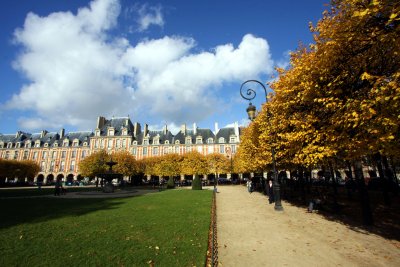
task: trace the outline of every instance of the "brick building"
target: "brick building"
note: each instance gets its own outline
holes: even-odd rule
[[[103,117],[98,117],[95,131],[67,132],[63,129],[58,132],[48,132],[44,130],[39,133],[27,133],[19,131],[15,134],[0,134],[0,158],[22,160],[28,159],[36,161],[40,167],[40,172],[31,182],[41,181],[45,183],[58,178],[68,181],[74,181],[83,179],[79,171],[79,162],[94,151],[105,149],[110,153],[123,150],[128,151],[138,159],[163,155],[170,153],[184,154],[190,151],[197,151],[204,155],[217,152],[230,157],[235,154],[240,141],[241,129],[236,122],[233,127],[219,129],[217,123],[214,130],[198,128],[196,124],[189,130],[184,123],[176,135],[172,134],[166,127],[159,131],[149,130],[148,125],[144,123],[143,130],[139,123],[132,123],[129,117],[122,117],[107,119]],[[6,178],[9,180],[14,178]]]

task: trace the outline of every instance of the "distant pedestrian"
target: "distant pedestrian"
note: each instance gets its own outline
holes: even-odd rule
[[[251,192],[251,181],[249,180],[247,180],[247,185],[246,183],[248,191],[250,194]]]
[[[274,197],[273,185],[272,180],[269,180],[268,184],[268,188],[269,204],[270,204],[274,202],[275,202]]]
[[[54,195],[56,196],[60,196],[60,192],[62,185],[61,187],[61,183],[60,179],[57,179],[55,183],[55,190]]]

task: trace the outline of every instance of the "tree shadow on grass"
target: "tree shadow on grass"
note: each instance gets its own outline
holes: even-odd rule
[[[316,212],[328,220],[337,222],[347,226],[351,230],[362,233],[367,235],[371,234],[375,234],[389,240],[395,240],[400,241],[400,196],[392,196],[392,202],[391,206],[385,206],[383,203],[383,196],[378,192],[370,192],[370,203],[374,220],[374,224],[370,226],[363,225],[361,205],[357,194],[354,194],[353,198],[349,199],[345,194],[338,195],[337,201],[338,205],[334,205],[332,201],[328,201],[320,206]],[[312,197],[307,195],[305,199],[301,199],[300,195],[293,195],[289,198],[283,199],[293,205],[294,205],[307,211],[309,201]]]
[[[1,199],[0,202],[2,213],[0,224],[0,229],[3,229],[21,224],[32,223],[38,223],[69,216],[81,216],[100,210],[107,210],[116,209],[126,202],[122,199],[68,199],[46,198],[22,198],[20,199]]]

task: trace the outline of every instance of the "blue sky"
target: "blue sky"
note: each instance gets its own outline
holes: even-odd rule
[[[195,122],[199,128],[214,128],[214,123],[218,122],[220,128],[235,123],[246,124],[245,110],[248,103],[239,96],[239,87],[245,80],[256,79],[266,83],[274,74],[274,67],[287,65],[289,51],[295,50],[300,42],[307,44],[313,41],[309,28],[309,21],[315,23],[320,19],[328,1],[315,0],[295,1],[269,1],[261,0],[239,1],[190,1],[186,0],[160,1],[98,0],[93,1],[73,0],[18,0],[2,0],[0,4],[0,58],[0,133],[14,133],[19,130],[30,132],[37,132],[43,129],[55,132],[64,127],[67,131],[90,130],[95,129],[97,116],[122,117],[129,115],[133,122],[146,123],[154,130],[161,129],[165,123],[174,134],[183,122],[190,127]],[[264,98],[260,92],[253,104],[259,107]]]

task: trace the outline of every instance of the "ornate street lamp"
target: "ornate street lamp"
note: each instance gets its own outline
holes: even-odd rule
[[[281,202],[280,193],[280,185],[278,180],[278,176],[276,168],[275,151],[274,145],[272,143],[274,141],[272,138],[271,144],[272,165],[273,169],[273,187],[275,202],[274,208],[278,211],[282,211],[283,209]],[[240,95],[245,99],[250,101],[256,97],[256,90],[245,86],[250,86],[250,84],[255,84],[263,89],[265,93],[266,102],[268,102],[268,98],[267,91],[266,87],[260,81],[254,80],[248,80],[241,84],[240,91]],[[248,107],[246,110],[248,114],[249,119],[252,121],[256,118],[256,107],[250,102]]]

